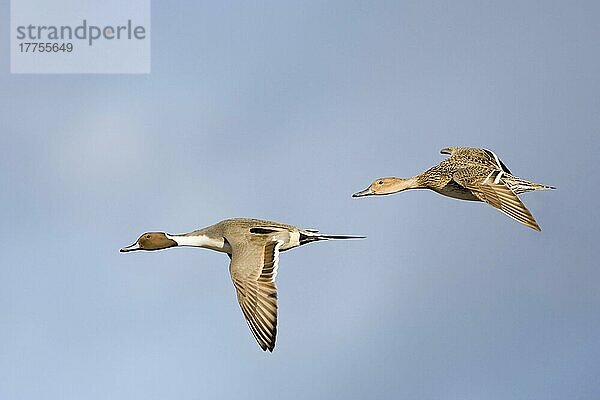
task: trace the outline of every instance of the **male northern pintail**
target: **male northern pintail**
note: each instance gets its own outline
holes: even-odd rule
[[[142,250],[159,250],[177,246],[202,247],[229,254],[230,260],[230,274],[237,292],[237,298],[249,327],[261,348],[272,352],[275,345],[277,325],[277,290],[275,280],[278,268],[279,252],[316,241],[336,239],[353,239],[364,238],[360,236],[332,235],[321,234],[315,230],[305,229],[270,221],[241,218],[223,220],[214,225],[188,233],[172,235],[164,232],[150,232],[142,234],[134,244],[119,250],[123,252]]]

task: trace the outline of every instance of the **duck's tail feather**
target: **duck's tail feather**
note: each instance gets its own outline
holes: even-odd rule
[[[303,233],[301,230],[299,240],[301,245],[304,244],[316,241],[329,240],[357,239],[364,239],[366,236],[344,235],[340,235],[322,234],[314,232],[304,231]]]
[[[503,180],[510,188],[516,195],[531,191],[540,190],[549,190],[556,189],[556,187],[541,184],[533,182],[511,175],[507,174],[503,176]]]

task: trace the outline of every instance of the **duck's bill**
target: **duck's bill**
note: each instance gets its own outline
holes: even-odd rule
[[[362,197],[372,195],[374,194],[370,187],[366,189],[353,194],[352,197],[356,198],[358,197]]]
[[[137,242],[131,245],[120,249],[120,252],[128,252],[133,251],[141,249],[140,248],[139,244]]]

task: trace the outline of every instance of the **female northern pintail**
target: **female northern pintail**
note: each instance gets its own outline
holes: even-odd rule
[[[142,234],[134,244],[119,250],[123,252],[142,250],[159,250],[177,246],[202,247],[229,254],[230,260],[230,274],[237,292],[237,298],[249,327],[261,348],[272,352],[275,344],[277,325],[277,290],[275,280],[278,268],[279,252],[316,241],[336,239],[353,239],[364,238],[360,236],[332,235],[321,234],[315,230],[305,229],[270,221],[241,218],[223,220],[214,225],[188,233],[172,235],[164,232],[150,232]]]
[[[449,147],[441,150],[441,154],[447,154],[451,156],[437,165],[414,177],[406,179],[392,177],[376,179],[367,189],[353,194],[353,198],[374,195],[383,195],[395,193],[410,189],[430,189],[440,194],[459,199],[465,200],[486,202],[517,221],[538,231],[542,230],[530,212],[517,196],[522,193],[537,190],[556,189],[553,187],[539,184],[514,176],[502,161],[492,151],[485,149],[461,147]]]

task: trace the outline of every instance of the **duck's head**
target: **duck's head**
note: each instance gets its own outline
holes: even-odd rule
[[[176,241],[168,237],[167,233],[161,232],[147,232],[142,234],[135,243],[129,246],[120,249],[120,252],[127,252],[141,250],[145,250],[150,251],[155,250],[159,250],[168,248],[173,247],[178,245]]]
[[[403,179],[392,177],[382,177],[384,178],[379,178],[373,181],[368,188],[353,194],[352,197],[361,197],[373,195],[383,195],[395,193],[404,189],[398,190],[398,183]]]

